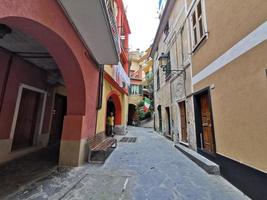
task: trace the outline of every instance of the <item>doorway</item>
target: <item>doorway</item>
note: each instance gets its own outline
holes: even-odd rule
[[[67,107],[67,97],[62,95],[56,94],[55,93],[54,108],[53,106],[52,116],[52,120],[51,129],[50,133],[49,144],[59,144],[60,142],[63,128],[64,116],[66,115]]]
[[[181,131],[181,142],[188,143],[187,125],[186,120],[187,122],[186,115],[186,110],[185,101],[180,102],[178,103],[180,110],[180,115]]]
[[[162,132],[162,118],[161,105],[158,105],[157,110],[158,110],[159,122],[159,131]]]
[[[129,104],[128,109],[128,125],[136,125],[137,121],[137,118],[136,105],[132,104]]]
[[[166,110],[167,118],[167,129],[168,129],[166,133],[166,136],[171,137],[172,137],[171,132],[171,128],[170,113],[170,109],[171,108],[167,107],[164,109]]]
[[[41,126],[41,119],[43,103],[43,95],[40,93],[36,91],[21,87],[23,88],[19,89],[21,90],[21,96],[17,97],[19,101],[20,99],[17,116],[15,118],[15,127],[13,139],[12,148],[11,150],[13,151],[33,146],[36,142],[40,126]]]
[[[198,144],[198,148],[203,151],[210,154],[215,154],[216,150],[215,149],[215,142],[214,131],[212,113],[209,90],[208,89],[196,95],[195,96],[195,106],[196,124],[196,128]]]
[[[115,105],[113,101],[112,97],[110,97],[107,102],[107,106],[106,119],[105,117],[106,121],[106,125],[105,132],[108,137],[109,133],[109,130],[107,121],[108,117],[112,114],[110,113],[113,113],[114,119],[114,124],[116,120],[116,110]]]

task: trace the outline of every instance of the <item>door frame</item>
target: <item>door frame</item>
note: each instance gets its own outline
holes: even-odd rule
[[[39,135],[41,135],[42,128],[44,119],[45,110],[47,98],[47,92],[43,90],[23,83],[21,84],[20,84],[17,97],[15,109],[11,128],[10,135],[9,139],[12,140],[12,144],[13,144],[13,140],[15,132],[17,121],[20,105],[22,97],[23,89],[27,89],[41,94],[42,96],[43,94],[42,103],[42,107],[41,105],[42,110],[41,110],[39,126],[34,136],[34,141],[33,146],[36,146],[37,144]],[[12,146],[11,144],[10,153],[12,149]]]
[[[48,144],[50,144],[51,135],[53,130],[52,131],[53,125],[53,115],[55,114],[53,114],[55,106],[56,99],[59,95],[60,98],[64,97],[62,98],[66,98],[65,101],[66,99],[66,112],[67,112],[67,96],[60,93],[58,93],[54,91],[53,94],[53,101],[51,109],[52,109],[51,116],[50,114],[49,128],[48,135],[49,133]],[[64,122],[64,118],[63,116],[63,121],[61,133],[61,137],[62,137]]]
[[[165,132],[167,137],[172,138],[172,129],[171,114],[171,110],[169,106],[168,106],[166,107],[165,108],[165,109],[167,117],[167,123],[168,131]]]
[[[213,113],[211,99],[211,87],[209,86],[207,87],[202,89],[198,91],[193,93],[194,106],[195,114],[195,122],[196,134],[197,146],[197,150],[198,152],[206,157],[211,157],[209,156],[216,157],[217,148],[216,147],[215,131],[214,126]],[[212,140],[214,147],[214,151],[213,153],[205,151],[202,147],[201,140],[203,141],[203,135],[201,139],[200,137],[201,137],[200,133],[204,132],[202,131],[201,116],[200,117],[201,112],[200,108],[198,105],[198,97],[205,94],[207,95],[208,103],[209,108],[211,116],[212,132]]]
[[[162,132],[163,128],[162,117],[162,110],[161,105],[158,105],[157,108],[158,113],[159,127],[159,132]]]
[[[186,99],[182,99],[184,100],[177,101],[177,105],[179,110],[179,116],[180,114],[179,119],[180,119],[179,122],[180,126],[179,137],[179,143],[183,144],[187,146],[189,146],[189,137],[188,133],[187,118],[187,112],[186,103]],[[184,102],[185,109],[185,113],[186,123],[185,122],[186,130],[187,138],[187,142],[182,141],[182,132],[181,117],[181,113],[180,104],[182,103]]]

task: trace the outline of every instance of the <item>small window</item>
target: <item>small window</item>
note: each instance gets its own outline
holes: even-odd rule
[[[168,52],[168,58],[167,65],[165,67],[165,78],[166,80],[170,78],[171,70],[171,65],[170,52]]]
[[[159,70],[157,70],[157,90],[159,90],[160,86],[160,79]]]
[[[143,90],[142,85],[139,85],[131,84],[130,87],[130,94],[135,95],[142,95],[142,88]]]
[[[205,18],[203,10],[203,0],[199,0],[196,6],[191,15],[192,31],[192,40],[193,50],[197,47],[206,35],[206,31],[204,26],[204,22]]]
[[[169,23],[167,23],[164,29],[164,33],[166,36],[167,37],[169,33]]]

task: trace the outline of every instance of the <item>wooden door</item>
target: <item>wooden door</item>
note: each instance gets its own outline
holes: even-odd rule
[[[13,141],[12,150],[15,150],[33,145],[34,135],[36,129],[36,125],[38,110],[38,106],[40,99],[40,94],[36,92],[27,89],[23,89],[22,94],[19,110],[17,118],[16,126]]]
[[[204,94],[200,96],[201,115],[202,131],[203,149],[208,152],[213,153],[215,152],[215,148],[213,134],[213,129],[211,112],[209,104],[208,95],[209,94]]]
[[[171,136],[171,126],[170,115],[170,111],[169,107],[166,107],[167,119],[167,128],[168,126],[167,135],[170,136]]]
[[[186,111],[185,102],[183,101],[184,102],[180,102],[179,105],[180,109],[181,125],[181,141],[187,143],[188,143],[187,129],[186,118]]]
[[[158,106],[159,122],[159,130],[161,133],[162,129],[162,119],[161,106]]]
[[[50,134],[50,139],[49,143],[51,144],[58,143],[60,142],[63,128],[64,117],[66,114],[67,100],[65,96],[60,95],[56,94],[55,96],[53,112],[52,122]]]

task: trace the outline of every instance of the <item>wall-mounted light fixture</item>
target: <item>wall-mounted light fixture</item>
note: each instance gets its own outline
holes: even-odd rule
[[[3,39],[6,35],[11,33],[12,31],[12,29],[6,25],[4,24],[0,24],[0,39]]]
[[[163,72],[171,74],[172,73],[177,74],[175,73],[181,74],[179,73],[183,73],[186,71],[183,69],[173,69],[167,68],[167,66],[169,63],[169,59],[170,59],[168,54],[162,53],[161,54],[159,58],[158,58],[160,69],[161,67]]]
[[[161,53],[160,57],[158,58],[159,64],[159,65],[161,68],[165,67],[168,63],[169,56],[167,54]]]

